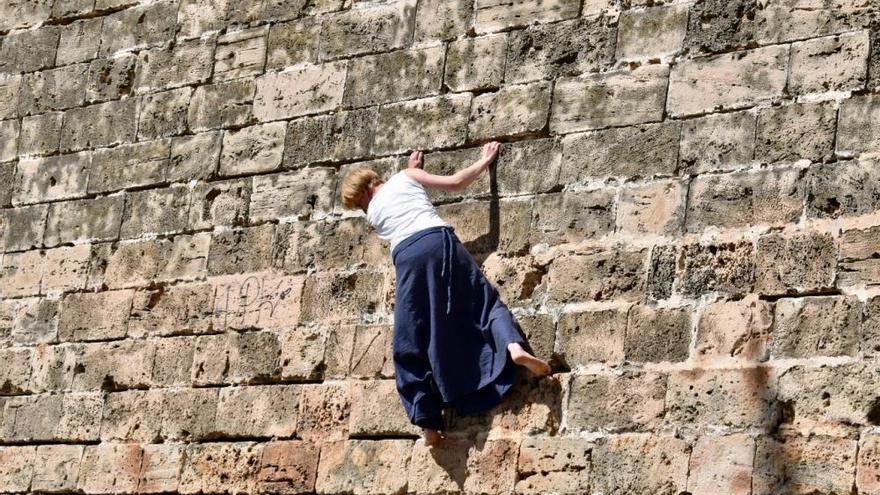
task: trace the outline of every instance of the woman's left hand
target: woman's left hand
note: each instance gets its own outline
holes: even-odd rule
[[[410,156],[408,161],[407,168],[423,168],[423,151],[413,151]]]

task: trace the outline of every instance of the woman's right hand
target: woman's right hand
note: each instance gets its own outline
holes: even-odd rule
[[[496,158],[500,148],[500,142],[496,141],[492,141],[483,145],[482,150],[481,156],[481,160],[487,165],[491,164]]]

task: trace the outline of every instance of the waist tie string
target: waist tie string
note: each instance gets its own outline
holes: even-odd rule
[[[446,314],[449,314],[451,310],[452,286],[453,258],[455,249],[454,248],[454,240],[451,233],[451,228],[445,227],[441,229],[443,233],[443,258],[442,262],[441,275],[446,277],[447,297],[447,301]]]

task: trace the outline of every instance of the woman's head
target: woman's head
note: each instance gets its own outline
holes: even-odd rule
[[[344,178],[341,190],[341,197],[343,206],[348,209],[354,209],[359,207],[366,211],[367,206],[372,195],[372,188],[379,185],[383,182],[376,172],[369,168],[361,167],[353,170]]]

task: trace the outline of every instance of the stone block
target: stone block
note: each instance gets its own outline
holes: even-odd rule
[[[284,167],[300,168],[316,162],[347,160],[369,156],[374,139],[379,111],[374,107],[347,111],[340,111],[333,114],[313,117],[306,117],[290,121],[284,145]]]
[[[669,73],[668,65],[648,65],[632,70],[621,70],[600,74],[590,74],[557,80],[553,92],[552,110],[550,118],[550,130],[555,133],[566,133],[615,126],[622,126],[661,121],[663,117]]]
[[[323,494],[347,492],[359,495],[394,493],[405,489],[407,481],[406,475],[413,441],[404,439],[372,440],[353,439],[327,442],[322,444],[315,488],[316,492]]]
[[[351,61],[347,70],[342,103],[347,107],[362,107],[391,102],[435,95],[439,93],[443,74],[445,47],[441,45],[432,47],[407,50],[400,50],[376,55],[360,57]]]
[[[222,29],[226,24],[228,0],[180,0],[177,20],[178,28],[177,38],[189,39],[199,37],[204,34]]]
[[[319,328],[301,326],[283,331],[280,337],[281,354],[280,359],[282,380],[312,380],[322,378],[324,369],[325,339],[324,332]]]
[[[175,34],[178,4],[177,0],[161,0],[150,4],[140,5],[111,14],[104,18],[100,53],[101,57],[108,57],[120,51],[152,46],[172,40]]]
[[[17,164],[15,181],[16,185],[12,201],[17,204],[23,204],[43,202],[81,197],[85,195],[92,155],[88,151],[69,155],[59,155],[43,158],[22,159]]]
[[[253,100],[255,89],[254,82],[246,78],[200,86],[195,91],[189,105],[187,120],[191,129],[197,131],[220,128],[243,126],[251,123],[253,119],[251,104]]]
[[[685,216],[686,188],[683,182],[679,180],[660,181],[641,186],[621,188],[617,206],[616,230],[638,234],[675,235],[681,231]]]
[[[4,367],[0,371],[0,392],[4,395],[16,395],[30,392],[29,384],[31,372],[31,362],[34,354],[32,350],[27,348],[7,348],[0,351],[0,357],[4,363]]]
[[[715,171],[728,170],[750,164],[755,153],[755,137],[756,119],[754,114],[746,111],[710,115],[685,121],[682,126],[680,155],[682,172],[693,174]]]
[[[29,298],[17,301],[19,303],[8,305],[9,313],[4,313],[2,304],[0,304],[0,335],[4,334],[18,345],[33,345],[52,342],[57,340],[58,300],[43,298]]]
[[[269,26],[264,26],[227,33],[218,37],[214,57],[213,81],[218,82],[254,76],[263,73],[266,59],[267,41]]]
[[[646,249],[632,251],[614,250],[566,254],[558,256],[549,267],[546,279],[549,285],[548,294],[551,299],[560,303],[576,301],[597,301],[610,300],[633,301],[640,300],[645,292],[645,259],[648,253]]]
[[[52,2],[44,0],[37,0],[39,1],[24,3],[12,3],[3,6],[2,14],[4,18],[0,27],[4,31],[9,31],[9,29],[30,27],[40,23],[49,19],[52,11]]]
[[[412,0],[396,0],[390,3],[374,5],[365,2],[364,6],[330,14],[323,18],[321,33],[322,42],[319,51],[319,57],[325,60],[368,53],[387,51],[407,45],[411,41],[416,11],[416,2]]]
[[[171,153],[169,163],[166,172],[166,180],[173,182],[187,181],[195,179],[207,179],[214,174],[218,166],[221,148],[222,135],[219,131],[202,133],[193,135],[176,137],[171,140]],[[207,183],[203,182],[196,185],[196,189],[212,188]],[[199,196],[194,195],[193,204],[197,204],[195,198]]]
[[[305,17],[293,21],[275,24],[270,27],[267,42],[267,58],[266,65],[267,69],[282,69],[286,67],[307,63],[311,64],[317,62],[320,39],[321,22],[319,17]]]
[[[347,68],[347,63],[343,61],[314,65],[304,65],[282,72],[268,73],[256,79],[256,90],[253,106],[253,112],[256,119],[263,122],[325,112],[336,108],[342,101]]]
[[[209,277],[208,282],[213,287],[214,301],[211,305],[213,309],[212,328],[219,331],[257,329],[275,330],[294,326],[299,322],[300,316],[301,293],[304,277],[300,275],[289,276],[273,270],[248,273]]]
[[[45,251],[45,260],[41,283],[41,293],[55,295],[68,291],[86,289],[89,266],[91,259],[91,247],[85,243],[81,245],[51,249]]]
[[[836,218],[859,215],[873,212],[880,208],[880,172],[876,158],[861,157],[857,160],[826,164],[817,164],[809,168],[805,178],[807,218]]]
[[[75,151],[87,148],[110,146],[134,141],[137,124],[137,99],[126,99],[97,104],[68,110],[64,113],[60,147],[62,151]]]
[[[675,54],[681,50],[688,27],[688,5],[672,5],[666,6],[649,7],[642,10],[627,10],[620,14],[617,31],[616,60],[626,60],[667,57]]]
[[[221,435],[231,437],[266,437],[281,438],[292,437],[296,430],[300,388],[296,385],[265,385],[267,386],[227,387],[221,389],[217,405],[216,429]]]
[[[869,37],[866,31],[857,32],[793,43],[791,47],[790,72],[788,84],[788,91],[794,94],[802,94],[864,89],[867,76],[867,64],[869,53]]]
[[[280,346],[277,335],[271,332],[247,332],[241,334],[231,333],[198,337],[195,342],[192,375],[193,385],[240,384],[261,383],[277,380],[280,375]]]
[[[34,472],[35,450],[35,446],[5,446],[0,448],[0,481],[0,485],[5,493],[27,492],[31,485]]]
[[[86,102],[101,102],[118,99],[123,96],[131,94],[133,86],[137,61],[137,57],[131,53],[114,58],[93,60],[90,64],[86,90]]]
[[[786,65],[788,50],[786,46],[769,46],[751,50],[693,59],[676,64],[669,75],[669,90],[667,110],[671,116],[678,117],[708,113],[719,110],[746,108],[768,100],[781,97],[786,83]]]
[[[567,421],[570,427],[576,430],[591,431],[649,431],[658,426],[665,412],[666,376],[655,372],[626,372],[622,374],[596,375],[576,375],[571,384]]]
[[[607,363],[611,365],[620,364],[624,358],[624,336],[626,331],[628,307],[588,311],[566,312],[560,316],[557,326],[557,337],[556,352],[561,355],[569,367],[597,362]]]
[[[82,63],[26,74],[22,76],[21,92],[19,96],[19,116],[43,113],[49,111],[62,110],[84,104],[89,64]]]
[[[94,293],[69,293],[62,300],[58,327],[59,339],[63,341],[75,341],[104,340],[124,337],[127,333],[128,319],[134,293],[134,290],[116,290]]]
[[[358,380],[351,385],[351,409],[349,427],[349,434],[361,437],[379,437],[391,435],[410,434],[421,434],[421,428],[411,424],[404,408],[398,405],[400,400],[395,380]],[[391,404],[395,406],[389,408]]]
[[[210,228],[221,225],[230,227],[242,225],[246,220],[251,191],[251,178],[220,181],[201,182],[193,189],[191,205],[189,211],[189,228],[197,229]],[[194,159],[200,155],[193,155]],[[218,147],[220,142],[216,140]],[[192,164],[197,165],[197,161]]]
[[[0,119],[6,119],[18,116],[18,102],[22,76],[13,74],[0,74]]]
[[[544,243],[552,245],[576,242],[586,238],[599,237],[612,231],[614,226],[614,216],[613,207],[615,191],[611,188],[582,191],[573,191],[538,195],[535,199],[533,219],[529,228],[530,243],[534,245]]]
[[[310,269],[322,270],[335,269],[346,269],[367,260],[378,262],[387,256],[376,236],[371,235],[370,227],[364,218],[350,218],[336,221],[326,220],[311,222],[299,222],[290,224],[293,228],[284,233],[287,237],[283,266],[287,272],[305,272]]]
[[[508,493],[512,491],[515,485],[517,461],[516,461],[520,445],[520,439],[508,439],[489,439],[475,443],[467,450],[467,474],[463,486],[465,492],[475,493]]]
[[[819,291],[835,286],[835,267],[838,256],[838,248],[836,240],[829,234],[816,232],[804,232],[789,235],[779,234],[765,235],[757,240],[755,253],[756,257],[755,290],[763,294],[787,294]]]
[[[7,34],[0,49],[0,72],[8,74],[14,74],[32,72],[53,67],[61,29],[57,26],[46,25],[36,29],[23,30]]]
[[[611,495],[637,494],[678,493],[686,490],[687,466],[691,448],[685,441],[673,437],[648,434],[629,434],[607,437],[597,442],[593,449],[591,458],[592,462],[591,484],[594,491]]]
[[[531,255],[513,257],[503,256],[496,253],[491,253],[482,261],[482,270],[487,279],[495,286],[502,300],[508,303],[515,303],[528,300],[532,297],[534,289],[539,282],[542,275],[541,269],[535,263]]]
[[[257,480],[264,448],[264,444],[249,442],[219,442],[215,443],[191,444],[186,447],[185,458],[180,478],[179,492],[185,494],[208,493],[255,493],[257,486]]]
[[[685,44],[689,48],[704,52],[718,52],[752,45],[756,36],[757,20],[760,10],[759,3],[748,0],[736,0],[732,1],[718,0],[702,0],[694,4],[689,19]]]
[[[878,446],[878,438],[876,434],[863,435],[859,443],[858,452],[858,461],[856,477],[856,486],[860,493],[875,495],[880,489],[880,473],[878,473],[878,454],[880,454],[880,446]]]
[[[319,322],[326,323],[359,320],[363,314],[375,312],[386,305],[387,292],[390,288],[385,274],[378,271],[367,270],[350,274],[331,272],[318,272],[306,276],[302,298],[302,320],[308,322]]]
[[[10,163],[0,164],[0,206],[5,208],[11,206],[15,183],[15,179],[17,163],[15,162],[8,162]]]
[[[339,381],[314,384],[301,384],[300,409],[298,419],[297,436],[307,441],[322,442],[322,452],[329,442],[344,441],[348,436],[351,412],[351,381]],[[324,477],[326,483],[335,485],[344,481],[333,476],[332,472],[337,467],[323,467],[319,464],[318,479]],[[337,458],[337,462],[344,462],[344,458]],[[348,455],[346,459],[357,459]],[[377,444],[370,440],[367,444]]]
[[[43,445],[37,446],[34,461],[34,474],[30,488],[36,491],[53,492],[75,491],[80,469],[80,465],[85,446],[79,445],[61,445]]]
[[[238,130],[224,132],[222,152],[219,167],[219,173],[225,176],[263,172],[276,169],[281,165],[284,146],[286,124],[282,122],[273,123],[253,126]]]
[[[164,234],[180,232],[186,228],[190,198],[189,189],[184,186],[173,186],[168,188],[132,192],[126,195],[126,214],[122,221],[120,229],[120,238],[124,239],[129,238],[139,237],[145,234]]]
[[[729,369],[698,369],[674,371],[668,376],[666,402],[667,406],[666,421],[670,424],[686,424],[691,428],[702,431],[718,427],[741,428],[768,426],[774,421],[770,402],[774,397],[772,369],[764,367]]]
[[[62,124],[62,113],[47,113],[23,118],[20,131],[18,149],[19,153],[25,155],[41,155],[52,154],[58,151],[60,144],[60,140]]]
[[[551,96],[549,83],[542,82],[520,85],[507,85],[495,93],[485,93],[475,97],[472,102],[468,131],[468,139],[481,140],[504,136],[525,135],[541,131],[545,127],[550,109]]]
[[[174,47],[149,49],[139,52],[137,66],[133,83],[134,90],[140,94],[147,93],[162,89],[169,89],[206,82],[212,76],[212,66],[214,50],[214,43],[209,40],[199,40],[177,43]]]
[[[471,253],[484,254],[493,253],[523,255],[527,253],[532,201],[527,197],[517,197],[496,201],[485,201],[448,204],[437,208],[439,215],[451,224],[460,240]]]
[[[504,82],[518,83],[541,79],[552,79],[592,72],[597,72],[610,68],[614,59],[614,42],[617,26],[614,18],[607,15],[583,19],[576,19],[548,24],[534,24],[523,30],[517,30],[510,33],[504,72]]]
[[[455,0],[451,1],[439,0],[425,0],[418,3],[418,11],[415,17],[415,24],[413,38],[413,42],[427,42],[437,40],[448,41],[463,37],[471,27],[474,13],[473,0]]]
[[[0,139],[2,139],[2,144],[0,144],[0,161],[12,161],[18,156],[18,143],[20,131],[20,122],[17,120],[8,120],[6,121],[0,121]]]
[[[761,224],[778,225],[796,222],[802,213],[804,188],[803,178],[805,174],[802,168],[772,168],[755,171],[734,172],[725,174],[697,176],[690,185],[685,227],[687,232],[700,232],[708,227],[731,228],[741,228]]]
[[[804,358],[818,356],[854,356],[858,353],[862,315],[862,304],[855,298],[843,296],[811,296],[805,297],[780,299],[775,306],[775,316],[772,334],[771,355],[775,358]]]
[[[525,0],[512,4],[498,0],[474,0],[475,17],[474,22],[474,27],[478,33],[483,33],[506,30],[535,22],[546,23],[577,17],[580,13],[580,2],[572,0],[554,0],[550,1],[534,0]]]
[[[717,301],[704,306],[698,317],[698,327],[696,336],[695,357],[698,361],[710,362],[723,359],[748,362],[755,361],[765,361],[768,357],[768,349],[773,319],[773,307],[767,302],[758,299],[756,295],[750,295],[739,301]]]
[[[840,248],[838,260],[838,271],[836,285],[840,287],[849,287],[861,285],[869,286],[880,284],[880,263],[875,255],[877,251],[877,235],[880,230],[876,226],[865,229],[852,229],[843,231],[840,240]]]
[[[155,349],[151,342],[146,343],[129,340],[117,342],[105,342],[81,345],[76,351],[76,362],[71,379],[70,389],[84,391],[103,390],[108,391],[147,387],[151,385],[151,374],[155,357]]]
[[[833,152],[836,120],[837,114],[830,104],[811,104],[807,103],[768,108],[760,112],[758,116],[757,141],[755,151],[755,158],[763,162],[792,161],[803,159],[819,162],[831,159]]]
[[[320,446],[299,440],[288,441],[274,441],[264,445],[257,481],[260,493],[295,494],[314,491],[317,473]]]
[[[155,357],[150,380],[153,386],[181,386],[185,387],[191,385],[192,364],[194,355],[194,339],[187,337],[174,337],[170,338],[155,339],[153,343],[155,350]]]
[[[91,155],[91,161],[88,177],[88,193],[108,192],[131,187],[146,186],[157,184],[164,180],[170,154],[170,140],[162,140],[150,141],[96,150]]]
[[[235,230],[225,230],[213,233],[208,260],[208,271],[213,275],[237,273],[247,273],[271,268],[274,250],[273,241],[275,237],[275,224],[268,223],[257,226]]]
[[[676,308],[668,307],[658,307],[638,304],[631,307],[628,313],[628,320],[624,342],[624,351],[627,361],[640,362],[679,362],[687,360],[692,336],[692,325],[691,309],[687,307]]]
[[[0,296],[5,297],[28,296],[39,294],[42,275],[44,267],[44,259],[40,251],[28,251],[17,253],[6,253],[2,261],[2,273],[4,280],[4,286],[0,288]]]
[[[147,95],[142,98],[139,111],[138,140],[145,140],[156,139],[183,134],[188,130],[187,123],[187,114],[193,89],[187,87]]]
[[[614,177],[645,177],[673,175],[678,167],[678,146],[681,129],[679,123],[663,123],[642,125],[567,135],[562,140],[562,168],[559,178],[560,184],[597,178]]]
[[[142,460],[139,471],[138,493],[159,493],[177,491],[179,484],[179,478],[183,463],[184,454],[186,446],[182,444],[155,444],[155,445],[142,445]]]
[[[385,105],[380,108],[375,139],[372,152],[379,155],[398,153],[414,149],[429,150],[460,145],[464,143],[467,130],[468,114],[471,103],[471,95],[467,93],[426,98]]]
[[[408,477],[407,490],[418,495],[425,495],[439,493],[460,491],[467,476],[467,465],[468,453],[475,445],[478,439],[469,437],[449,436],[443,441],[442,449],[428,446],[421,442],[414,443],[408,468]]]
[[[695,442],[689,465],[688,492],[695,494],[704,494],[723,493],[733,495],[752,495],[751,487],[752,471],[755,454],[755,440],[745,434],[733,434],[724,436],[702,436]]]
[[[590,453],[593,445],[585,439],[573,438],[551,438],[525,437],[521,444],[517,462],[517,479],[515,487],[516,493],[527,495],[536,495],[551,492],[567,494],[585,493],[588,489],[590,478]]]
[[[504,59],[508,41],[506,34],[495,34],[486,36],[456,40],[449,43],[446,55],[444,82],[447,87],[454,91],[466,91],[493,88],[500,86],[504,76]],[[440,4],[444,2],[433,1],[434,4]]]
[[[771,493],[777,490],[795,494],[820,493],[845,493],[851,490],[855,482],[857,440],[822,436],[791,436],[776,438],[763,436],[758,438],[752,484],[753,493]]]
[[[21,442],[60,443],[73,443],[92,442],[98,440],[101,423],[101,412],[103,405],[102,393],[43,394],[14,397],[7,400],[3,419],[2,429],[3,437],[9,441]]]
[[[709,292],[718,292],[731,295],[745,294],[751,291],[754,284],[755,270],[754,247],[749,241],[713,243],[690,243],[680,247],[677,251],[675,262],[676,275],[672,288],[674,292],[696,297]]]
[[[0,211],[0,243],[6,251],[15,251],[28,249],[51,243],[50,227],[46,225],[47,214],[52,215],[46,211],[52,208],[45,205],[29,205]]]

